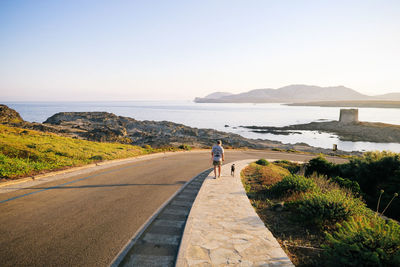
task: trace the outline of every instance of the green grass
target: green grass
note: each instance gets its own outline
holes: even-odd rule
[[[136,146],[116,143],[105,143],[95,142],[60,136],[51,133],[47,133],[0,125],[0,178],[13,179],[33,175],[50,171],[64,169],[70,167],[80,166],[91,163],[106,160],[119,159],[152,153],[161,151],[153,149],[149,146],[145,148]]]

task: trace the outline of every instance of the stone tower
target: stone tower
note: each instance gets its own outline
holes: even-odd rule
[[[342,109],[341,108],[340,113],[339,123],[346,124],[356,123],[359,121],[358,118],[358,109]]]

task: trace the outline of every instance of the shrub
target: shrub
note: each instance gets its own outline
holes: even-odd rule
[[[282,180],[286,176],[290,174],[288,170],[274,164],[270,164],[267,166],[263,166],[259,165],[252,163],[242,171],[243,176],[247,177],[250,180],[252,180],[254,185],[257,185],[258,190],[264,190],[265,186],[269,186],[278,182]]]
[[[100,161],[104,160],[104,157],[101,155],[95,155],[91,157],[88,159],[96,161]]]
[[[318,227],[333,225],[336,223],[349,219],[352,215],[360,215],[364,213],[366,209],[364,204],[361,200],[342,190],[338,189],[333,189],[333,190],[322,192],[318,190],[304,194],[301,199],[289,203],[289,207],[293,208],[297,212],[296,216],[298,215],[300,219],[308,223],[316,225]]]
[[[255,163],[259,165],[265,166],[269,165],[269,162],[265,159],[260,159],[255,162]]]
[[[337,176],[332,174],[336,174],[336,169],[334,164],[328,161],[323,157],[322,156],[318,156],[317,158],[311,159],[307,165],[306,171],[305,172],[305,176],[309,176],[315,173],[325,175],[327,175],[328,177]]]
[[[352,157],[348,163],[342,164],[334,164],[321,157],[313,158],[309,163],[306,172],[306,177],[315,172],[330,177],[339,176],[358,183],[362,193],[369,207],[375,210],[379,196],[380,189],[383,189],[387,193],[382,196],[381,203],[382,206],[386,206],[389,202],[394,193],[400,193],[400,155],[392,152],[383,151],[381,152],[367,152],[361,157]],[[387,215],[395,219],[400,219],[400,201],[395,200],[387,211]],[[356,184],[351,190],[355,189]]]
[[[186,144],[182,144],[177,148],[184,150],[191,150],[192,148],[192,147]]]
[[[295,162],[291,162],[286,160],[278,160],[273,163],[284,168],[288,170],[289,170],[290,173],[294,174],[298,173],[300,169],[300,165],[299,164]]]
[[[352,218],[348,221],[337,225],[337,231],[332,234],[326,233],[328,244],[323,246],[326,250],[327,263],[333,266],[400,266],[400,226],[391,220],[386,222],[378,217],[370,220],[364,217],[356,219]]]
[[[354,181],[351,180],[346,178],[342,178],[338,176],[335,177],[330,179],[331,181],[336,183],[340,186],[344,188],[346,188],[350,190],[354,193],[355,196],[360,196],[361,192],[360,186],[359,186],[358,182]]]
[[[283,178],[282,180],[273,185],[270,189],[271,193],[278,197],[281,196],[287,195],[298,192],[305,192],[316,188],[316,185],[314,181],[310,179],[303,176],[293,175],[293,174]]]
[[[151,151],[153,148],[152,149],[151,145],[145,144],[147,145],[143,145],[142,147],[147,150]]]

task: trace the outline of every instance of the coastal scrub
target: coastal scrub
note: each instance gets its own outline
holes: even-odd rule
[[[260,184],[260,180],[270,180],[269,174],[260,179],[260,171],[254,168],[254,163],[242,170],[242,180],[249,198],[256,211],[265,224],[271,231],[296,266],[398,266],[400,262],[400,229],[398,223],[389,219],[382,219],[373,211],[367,208],[361,197],[352,190],[353,185],[344,179],[330,179],[326,176],[314,175],[308,177],[292,174],[286,176],[272,184]],[[318,158],[314,163],[316,169],[336,168],[336,166]],[[284,164],[289,168],[294,168],[288,164]],[[277,163],[270,163],[269,168]],[[272,174],[272,178],[278,174]],[[392,196],[393,200],[397,195]]]

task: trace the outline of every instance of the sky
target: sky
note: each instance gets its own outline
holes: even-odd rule
[[[147,1],[59,0],[43,1],[1,0],[0,5],[0,101],[93,101],[116,100],[191,100],[195,97],[218,91],[237,93],[263,88],[277,88],[292,84],[303,84],[323,86],[343,85],[369,95],[374,95],[400,91],[400,1],[356,1],[258,0]]]

